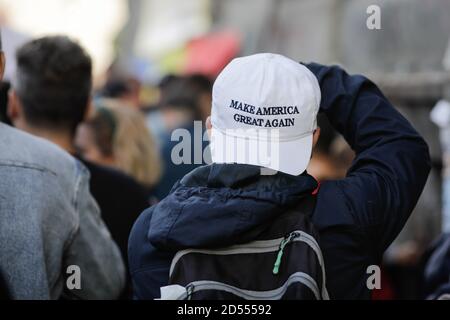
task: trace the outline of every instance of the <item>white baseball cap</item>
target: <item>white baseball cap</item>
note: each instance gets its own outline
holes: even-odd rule
[[[220,74],[214,84],[211,118],[212,129],[211,136],[211,154],[213,163],[235,163],[255,165],[283,172],[292,175],[299,175],[305,171],[311,158],[314,131],[317,127],[317,115],[320,107],[321,95],[319,84],[314,74],[301,64],[281,55],[265,53],[234,59]]]

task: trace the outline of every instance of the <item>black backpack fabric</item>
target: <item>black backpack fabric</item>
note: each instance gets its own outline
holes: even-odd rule
[[[284,213],[266,225],[255,231],[255,236],[253,241],[223,248],[191,249],[180,251],[176,254],[171,264],[169,285],[161,289],[161,299],[174,300],[233,300],[237,299],[254,300],[279,300],[283,299],[294,300],[314,300],[329,299],[325,282],[326,278],[322,253],[319,246],[318,235],[311,222],[310,218],[315,206],[315,196],[308,195],[301,201],[297,207]]]

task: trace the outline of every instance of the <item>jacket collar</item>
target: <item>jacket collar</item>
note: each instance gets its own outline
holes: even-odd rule
[[[319,183],[311,176],[305,172],[298,176],[294,176],[279,172],[273,175],[266,175],[262,174],[261,167],[251,165],[237,164],[211,164],[211,165],[200,167],[184,177],[181,181],[181,185],[195,187],[224,188],[239,189],[256,189],[268,187],[275,189],[282,188],[280,189],[291,188],[302,193],[315,190]]]

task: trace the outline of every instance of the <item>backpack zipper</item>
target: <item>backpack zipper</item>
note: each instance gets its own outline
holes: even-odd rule
[[[285,237],[281,242],[279,248],[278,253],[273,269],[273,274],[276,275],[279,273],[279,270],[286,245],[287,245],[295,240],[295,239],[300,237],[302,235],[298,232],[294,231],[286,236]]]
[[[280,243],[285,238],[278,238],[270,240],[260,240],[240,245],[234,245],[229,247],[216,249],[187,249],[177,252],[175,256],[172,261],[169,273],[169,276],[171,276],[173,272],[175,266],[180,259],[185,255],[194,253],[198,253],[214,255],[243,254],[277,252],[280,247]],[[313,237],[299,230],[297,230],[291,233],[296,233],[300,236],[291,241],[300,241],[305,243],[313,249],[316,253],[320,254],[320,249]]]
[[[189,284],[186,288],[186,296],[187,300],[192,300],[192,296],[194,292],[195,287],[193,283]]]
[[[267,240],[261,240],[241,245],[236,245],[225,248],[212,250],[210,249],[187,249],[177,252],[172,261],[169,274],[171,277],[175,266],[177,263],[184,255],[194,253],[199,253],[215,255],[240,254],[253,253],[263,253],[276,251],[280,249],[280,242],[285,239],[279,239]],[[327,300],[330,298],[326,289],[326,279],[325,268],[322,253],[318,244],[312,236],[300,230],[297,230],[288,235],[295,233],[299,235],[291,239],[290,242],[297,241],[303,242],[310,246],[315,252],[319,260],[320,265],[322,269],[323,280],[322,291],[322,297]],[[281,263],[281,259],[283,254],[281,254],[280,261]]]
[[[314,295],[317,300],[321,299],[320,291],[314,279],[310,276],[301,272],[297,272],[289,277],[289,279],[280,287],[273,290],[265,291],[254,291],[238,288],[227,284],[214,281],[205,280],[193,282],[187,285],[184,292],[175,300],[192,300],[193,294],[203,291],[214,290],[227,292],[247,300],[277,300],[281,299],[291,284],[300,283],[306,286]]]

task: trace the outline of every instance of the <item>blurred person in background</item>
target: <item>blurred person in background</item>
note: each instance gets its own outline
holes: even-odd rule
[[[90,189],[101,210],[101,214],[113,237],[122,252],[122,256],[126,259],[127,245],[127,237],[135,219],[148,205],[148,199],[146,190],[130,177],[116,170],[97,165],[84,159],[77,153],[74,143],[74,136],[78,126],[88,114],[91,97],[92,81],[92,66],[91,59],[85,51],[75,42],[65,36],[52,36],[31,41],[19,49],[17,53],[17,68],[16,81],[11,92],[8,113],[14,124],[18,128],[51,141],[79,159],[86,166],[90,173]]]
[[[0,123],[0,150],[8,150],[0,154],[0,193],[1,197],[0,216],[0,267],[3,278],[2,289],[7,288],[9,297],[15,299],[57,299],[64,298],[87,299],[116,299],[124,287],[125,272],[124,265],[118,249],[101,219],[98,207],[89,191],[89,173],[81,163],[53,144]],[[82,269],[81,288],[76,290],[70,290],[65,284],[68,277],[67,268],[74,265]],[[0,52],[0,81],[3,74],[4,56]]]
[[[141,108],[141,101],[140,97],[141,85],[137,79],[131,78],[126,79],[112,79],[108,80],[104,87],[100,92],[101,97],[105,98],[114,99],[120,101],[122,106],[127,107],[138,110]]]
[[[153,188],[159,181],[161,174],[161,161],[158,147],[153,136],[147,127],[143,116],[139,111],[121,106],[121,102],[111,100],[109,101],[105,100],[100,103],[101,107],[97,108],[92,116],[78,127],[75,143],[80,153],[85,159],[95,163],[116,168],[131,176],[149,191],[149,197]]]
[[[201,74],[194,74],[186,77],[186,81],[191,91],[195,94],[197,107],[198,111],[197,114],[202,122],[204,123],[211,113],[212,93],[213,82],[206,76]]]
[[[164,122],[161,110],[161,101],[165,100],[170,90],[170,86],[174,83],[180,80],[180,77],[172,74],[170,74],[163,77],[160,81],[158,85],[157,92],[157,98],[155,102],[151,105],[145,107],[141,110],[144,112],[148,129],[152,132],[160,149],[163,142],[167,136],[167,129]]]
[[[182,77],[174,74],[168,74],[163,77],[160,81],[158,86],[159,90],[159,102],[164,101],[168,98],[168,96],[172,94],[173,89],[181,80],[182,82]]]
[[[207,145],[207,142],[203,141],[204,131],[204,127],[202,123],[198,105],[198,93],[194,90],[187,78],[177,77],[170,79],[164,88],[161,99],[160,108],[165,127],[167,132],[163,137],[161,143],[161,152],[163,164],[163,174],[160,182],[156,187],[155,192],[158,198],[162,199],[168,194],[175,182],[194,169],[206,163],[203,157],[203,151]],[[196,159],[196,152],[200,152],[198,146],[200,146],[201,159]],[[179,163],[181,157],[183,163]],[[177,147],[184,147],[182,150]],[[191,139],[186,142],[187,138]]]

